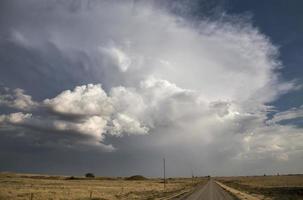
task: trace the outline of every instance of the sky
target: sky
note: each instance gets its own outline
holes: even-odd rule
[[[99,176],[127,176],[138,174],[150,177],[160,177],[162,173],[162,159],[166,158],[167,176],[201,176],[211,175],[221,176],[303,173],[303,163],[303,56],[303,14],[300,10],[303,3],[298,0],[287,1],[277,0],[260,1],[224,0],[152,0],[148,1],[140,0],[64,0],[2,0],[0,9],[0,171],[72,175],[82,175],[90,171]]]

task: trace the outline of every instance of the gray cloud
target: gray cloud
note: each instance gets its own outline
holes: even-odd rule
[[[15,109],[0,116],[1,136],[7,140],[12,137],[24,138],[27,149],[40,143],[39,148],[47,147],[62,150],[80,145],[95,155],[96,151],[115,167],[127,161],[128,172],[132,171],[131,159],[148,169],[152,169],[158,157],[166,156],[174,162],[180,164],[180,168],[172,169],[176,175],[184,173],[188,167],[199,168],[200,172],[234,173],[241,172],[241,165],[248,168],[242,170],[248,172],[249,164],[264,166],[271,166],[268,160],[285,170],[290,169],[286,162],[293,162],[302,153],[302,130],[289,124],[282,125],[277,122],[282,119],[295,117],[292,110],[276,114],[270,122],[267,115],[273,108],[269,104],[283,94],[296,89],[295,82],[284,82],[278,72],[282,65],[278,58],[278,50],[266,36],[244,19],[209,20],[205,18],[199,21],[192,22],[158,6],[159,2],[153,3],[126,1],[38,1],[33,0],[25,2],[17,1],[5,2],[6,11],[2,13],[0,46],[7,50],[0,50],[0,75],[3,85],[10,88],[23,88],[14,90],[4,89],[0,97],[0,103],[3,108]],[[115,149],[110,155],[105,155],[102,150],[111,151]],[[150,157],[149,162],[141,157]],[[143,165],[139,158],[147,162]],[[296,164],[297,169],[302,165]],[[158,174],[153,170],[152,175]]]

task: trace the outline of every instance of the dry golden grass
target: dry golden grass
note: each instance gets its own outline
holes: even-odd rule
[[[223,177],[219,179],[222,180],[232,180],[236,181],[241,184],[250,186],[255,187],[303,187],[303,176],[298,175],[288,176],[280,175],[282,176],[250,176],[244,177],[246,176],[238,177]]]
[[[231,177],[221,177],[216,179],[227,185],[236,189],[244,191],[250,193],[260,194],[273,199],[278,200],[296,200],[303,199],[303,175],[294,175],[286,176],[265,176]]]
[[[0,176],[0,199],[3,200],[11,199],[26,200],[30,199],[30,194],[33,193],[33,199],[50,199],[54,200],[73,199],[90,199],[90,192],[92,192],[92,199],[106,199],[110,200],[127,199],[158,199],[164,197],[168,197],[193,187],[192,180],[190,179],[169,179],[164,192],[163,185],[160,179],[153,179],[137,181],[130,181],[119,178],[98,178],[89,180],[83,178],[71,180],[67,180],[68,177],[59,176],[55,177],[51,176],[23,175],[2,173]],[[200,181],[205,181],[201,179]]]

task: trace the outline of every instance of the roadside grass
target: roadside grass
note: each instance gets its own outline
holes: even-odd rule
[[[217,178],[217,180],[229,186],[238,190],[246,192],[252,194],[260,194],[270,198],[274,200],[303,200],[303,176],[299,175],[293,175],[287,176],[282,175],[280,176],[262,176],[240,177],[223,177]]]
[[[232,193],[226,190],[223,191],[227,192],[234,200],[241,200],[239,198]]]
[[[227,190],[223,188],[222,189],[226,192],[235,200],[240,200],[236,195]]]
[[[172,178],[167,180],[166,188],[164,191],[163,180],[159,179],[135,180],[127,180],[124,178],[102,177],[88,178],[78,177],[56,176],[33,175],[29,174],[0,173],[0,200],[8,199],[15,200],[30,200],[32,194],[32,200],[42,199],[53,200],[69,200],[73,199],[80,200],[90,199],[99,200],[147,199],[163,199],[191,188],[200,182],[206,181],[206,179],[198,178],[193,184],[191,178]]]

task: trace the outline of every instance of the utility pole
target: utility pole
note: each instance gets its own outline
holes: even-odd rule
[[[192,181],[192,185],[194,182],[194,174],[192,169],[191,171]]]
[[[165,167],[165,158],[163,158],[163,177],[164,187],[164,191],[166,188],[166,180]]]

